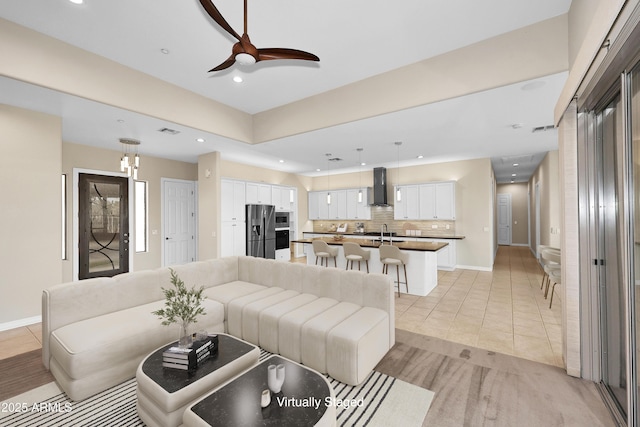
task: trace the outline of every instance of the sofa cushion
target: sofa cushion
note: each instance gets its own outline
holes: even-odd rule
[[[340,302],[309,320],[302,326],[300,346],[302,363],[322,373],[327,373],[326,357],[327,359],[326,339],[328,332],[345,319],[349,317],[360,309],[361,307],[355,304],[344,302]]]
[[[387,352],[389,348],[389,321],[387,313],[379,309],[368,307],[364,307],[330,330],[327,336],[327,372],[331,377],[347,384],[356,385],[362,383],[378,362]]]
[[[227,327],[228,333],[238,338],[243,339],[242,318],[244,306],[251,303],[285,291],[282,288],[276,287],[266,288],[232,300],[227,304]]]
[[[51,355],[71,379],[83,378],[103,369],[107,366],[124,362],[134,357],[147,355],[152,349],[177,339],[179,334],[179,329],[177,325],[163,326],[160,319],[150,313],[163,307],[164,300],[146,304],[70,324],[52,332],[51,337]],[[199,316],[198,322],[194,324],[194,329],[204,329],[210,332],[221,332],[223,327],[224,308],[220,303],[206,299],[202,303],[207,315]],[[130,374],[135,376],[135,368]]]
[[[243,340],[247,341],[256,345],[259,345],[259,336],[260,326],[259,324],[260,314],[264,309],[288,300],[299,295],[297,292],[290,290],[284,290],[278,293],[244,305],[242,312],[242,334]]]
[[[225,311],[225,319],[227,319],[227,307],[229,302],[237,298],[242,297],[268,288],[264,286],[242,281],[233,281],[228,283],[205,289],[202,293],[208,298],[217,301],[224,305]]]
[[[223,258],[188,263],[171,267],[185,283],[189,287],[194,286],[198,287],[202,286],[206,288],[219,285],[238,280],[237,257],[227,257]]]
[[[278,350],[281,355],[299,363],[301,362],[301,331],[304,324],[309,320],[335,305],[339,302],[329,298],[318,298],[311,302],[287,313],[280,317],[278,324]]]
[[[259,330],[259,346],[272,353],[279,353],[278,345],[279,341],[279,321],[282,316],[317,299],[316,295],[308,294],[300,294],[292,298],[288,299],[264,309],[260,312],[258,324]]]

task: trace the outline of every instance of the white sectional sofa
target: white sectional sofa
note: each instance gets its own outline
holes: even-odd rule
[[[394,295],[392,281],[388,276],[247,257],[229,257],[173,267],[187,286],[205,286],[205,314],[193,327],[215,333],[223,331],[312,368],[345,383],[354,385],[361,383],[395,342]],[[43,362],[69,397],[74,400],[83,399],[133,377],[140,361],[153,350],[178,337],[178,326],[163,326],[151,312],[162,307],[164,299],[161,287],[171,286],[169,268],[129,273],[109,278],[96,278],[53,286],[43,291]]]

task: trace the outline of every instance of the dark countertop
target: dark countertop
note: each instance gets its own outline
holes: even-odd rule
[[[391,243],[400,249],[405,250],[428,252],[434,252],[446,247],[449,243],[441,242],[419,242],[413,241],[395,242],[395,241]],[[378,241],[365,239],[355,239],[345,238],[340,240],[336,240],[331,237],[321,237],[323,238],[303,239],[293,240],[292,243],[296,243],[311,244],[313,240],[322,240],[326,242],[330,245],[341,245],[345,242],[351,242],[356,243],[365,248],[377,248],[382,244]],[[400,238],[397,236],[393,238]],[[384,243],[388,242],[386,239]]]
[[[459,235],[445,234],[433,233],[425,234],[424,232],[419,236],[397,234],[392,237],[397,238],[429,238],[444,239],[461,240],[465,238],[465,236]],[[379,237],[381,233],[377,232],[370,232],[364,233],[348,232],[344,233],[334,232],[325,232],[307,231],[303,231],[303,236],[305,232],[306,233],[319,234],[334,235],[355,236],[366,236]],[[385,233],[385,237],[389,234]]]

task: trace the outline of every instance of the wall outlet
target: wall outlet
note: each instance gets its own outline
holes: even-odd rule
[[[514,221],[514,224],[516,225],[519,223],[516,221]]]
[[[488,232],[489,231],[489,227],[484,227],[483,230],[484,232]]]
[[[437,229],[438,227],[438,225],[437,224],[433,224],[432,227],[432,229]]]
[[[450,229],[450,225],[448,224],[447,223],[445,227],[448,231]]]

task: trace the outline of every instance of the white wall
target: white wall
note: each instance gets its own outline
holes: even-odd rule
[[[0,211],[0,223],[4,226],[0,250],[0,326],[6,323],[40,316],[42,289],[61,282],[61,223],[62,219],[61,208],[61,120],[56,117],[0,104],[0,182],[3,201]]]

